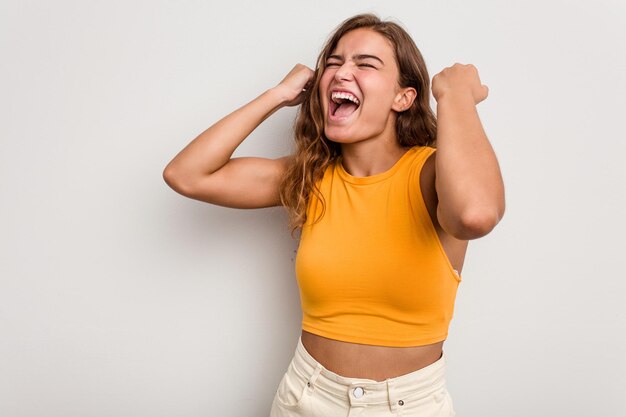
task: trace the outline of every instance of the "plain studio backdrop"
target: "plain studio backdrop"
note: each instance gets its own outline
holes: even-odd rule
[[[626,4],[616,1],[441,2],[335,1],[308,2],[34,1],[0,2],[0,194],[0,417],[135,417],[266,416],[278,384],[294,352],[300,330],[301,310],[293,263],[299,241],[290,237],[283,207],[245,210],[214,206],[177,195],[162,179],[163,168],[183,147],[213,123],[277,84],[297,62],[312,67],[326,37],[343,19],[366,10],[398,20],[407,28],[425,57],[430,77],[456,62],[474,64],[491,93],[477,108],[500,163],[506,187],[507,212],[490,235],[470,242],[445,351],[448,356],[448,385],[459,417],[597,416],[626,415],[620,398],[626,386],[625,331],[624,215],[626,74]],[[295,108],[284,108],[265,121],[232,155],[276,158],[289,153]]]

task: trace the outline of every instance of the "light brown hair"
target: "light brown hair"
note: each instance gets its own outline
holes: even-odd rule
[[[399,72],[399,87],[414,87],[417,93],[415,100],[410,108],[397,114],[396,125],[397,140],[400,146],[409,148],[415,146],[434,146],[436,137],[436,118],[430,106],[430,80],[424,60],[421,53],[408,33],[398,23],[382,20],[374,14],[367,13],[357,15],[347,19],[340,24],[329,37],[318,57],[313,84],[306,94],[297,114],[294,127],[295,151],[291,162],[285,172],[280,185],[280,200],[289,213],[289,227],[293,238],[293,232],[307,221],[306,212],[308,200],[313,194],[319,198],[323,207],[322,216],[325,210],[325,202],[316,182],[322,178],[327,167],[336,162],[341,153],[341,147],[339,143],[331,141],[325,137],[323,113],[319,93],[320,79],[326,67],[326,60],[336,47],[342,36],[351,31],[360,28],[368,28],[384,36],[391,42]]]

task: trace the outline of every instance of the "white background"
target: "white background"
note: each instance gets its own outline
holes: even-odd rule
[[[210,125],[278,83],[297,62],[312,66],[327,35],[345,18],[366,10],[399,20],[408,29],[426,59],[430,76],[457,62],[474,64],[491,94],[477,108],[506,180],[507,214],[490,235],[470,243],[447,343],[448,385],[459,417],[606,416],[625,412],[620,399],[626,385],[625,334],[624,211],[626,78],[626,5],[619,1],[572,2],[428,1],[209,2],[205,1],[2,1],[0,5],[0,415],[4,417],[265,416],[298,340],[301,313],[293,263],[297,242],[289,236],[284,208],[241,210],[209,205],[177,195],[162,180],[162,170],[178,151]],[[278,111],[245,140],[232,156],[278,157],[289,153],[294,107]]]

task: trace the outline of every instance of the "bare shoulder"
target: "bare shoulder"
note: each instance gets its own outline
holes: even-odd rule
[[[437,152],[435,151],[428,157],[423,166],[420,173],[420,185],[423,199],[430,216],[431,221],[437,233],[443,247],[451,263],[456,270],[461,272],[468,243],[468,240],[460,240],[447,233],[440,225],[437,218],[437,211],[438,199],[435,186],[436,170],[436,156]]]

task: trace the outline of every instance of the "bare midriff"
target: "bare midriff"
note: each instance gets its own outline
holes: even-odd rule
[[[393,347],[359,344],[335,340],[320,336],[303,330],[301,338],[303,345],[310,355],[330,371],[345,377],[370,379],[380,381],[409,373],[430,365],[441,358],[444,341],[437,342],[433,344],[410,347]]]

